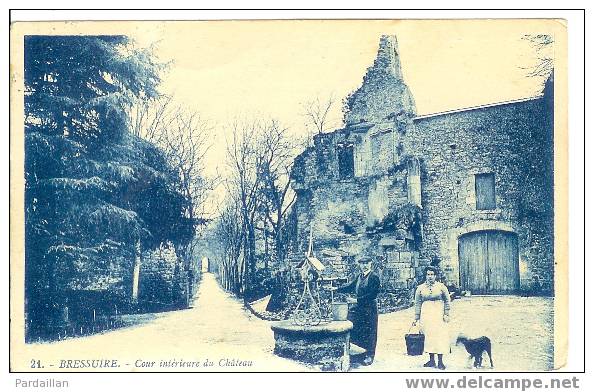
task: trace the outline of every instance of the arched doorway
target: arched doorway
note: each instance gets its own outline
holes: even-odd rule
[[[462,290],[467,290],[474,294],[508,294],[517,293],[520,287],[518,241],[516,233],[496,230],[487,230],[468,233],[459,237],[458,244],[458,250],[460,273],[460,285]]]

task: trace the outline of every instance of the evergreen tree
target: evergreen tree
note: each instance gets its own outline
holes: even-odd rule
[[[108,307],[105,294],[121,299],[130,297],[133,265],[138,243],[144,249],[152,249],[167,241],[177,244],[186,244],[193,236],[193,224],[183,214],[184,198],[180,190],[179,179],[159,149],[128,132],[127,110],[137,99],[146,100],[156,98],[160,66],[154,62],[149,52],[134,50],[125,36],[26,36],[25,41],[25,221],[26,310],[29,337],[45,333],[60,320],[60,311],[66,302],[82,298],[82,293],[103,293],[96,307]]]

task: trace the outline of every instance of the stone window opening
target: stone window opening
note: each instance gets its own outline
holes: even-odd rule
[[[351,179],[354,175],[354,158],[353,143],[347,144],[339,144],[337,147],[337,151],[339,171],[339,178],[342,180]]]
[[[492,210],[496,208],[495,187],[495,173],[481,173],[475,175],[475,183],[476,205],[476,210]]]

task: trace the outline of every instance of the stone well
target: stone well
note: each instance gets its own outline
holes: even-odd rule
[[[271,327],[274,332],[275,344],[274,353],[278,356],[295,360],[310,364],[321,366],[323,370],[340,371],[348,371],[350,366],[349,348],[350,340],[350,335],[353,325],[351,321],[333,321],[312,326],[302,326],[294,324],[289,320],[272,323]]]

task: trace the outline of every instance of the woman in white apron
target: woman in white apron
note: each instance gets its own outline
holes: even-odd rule
[[[423,367],[436,367],[444,371],[445,367],[443,361],[443,354],[449,353],[450,347],[449,331],[448,329],[450,306],[450,296],[447,287],[442,283],[436,281],[437,269],[433,267],[426,267],[425,274],[426,281],[417,287],[415,294],[415,325],[420,321],[421,330],[425,336],[424,347],[424,352],[429,353],[429,360]],[[435,361],[435,354],[437,354],[437,365]]]

